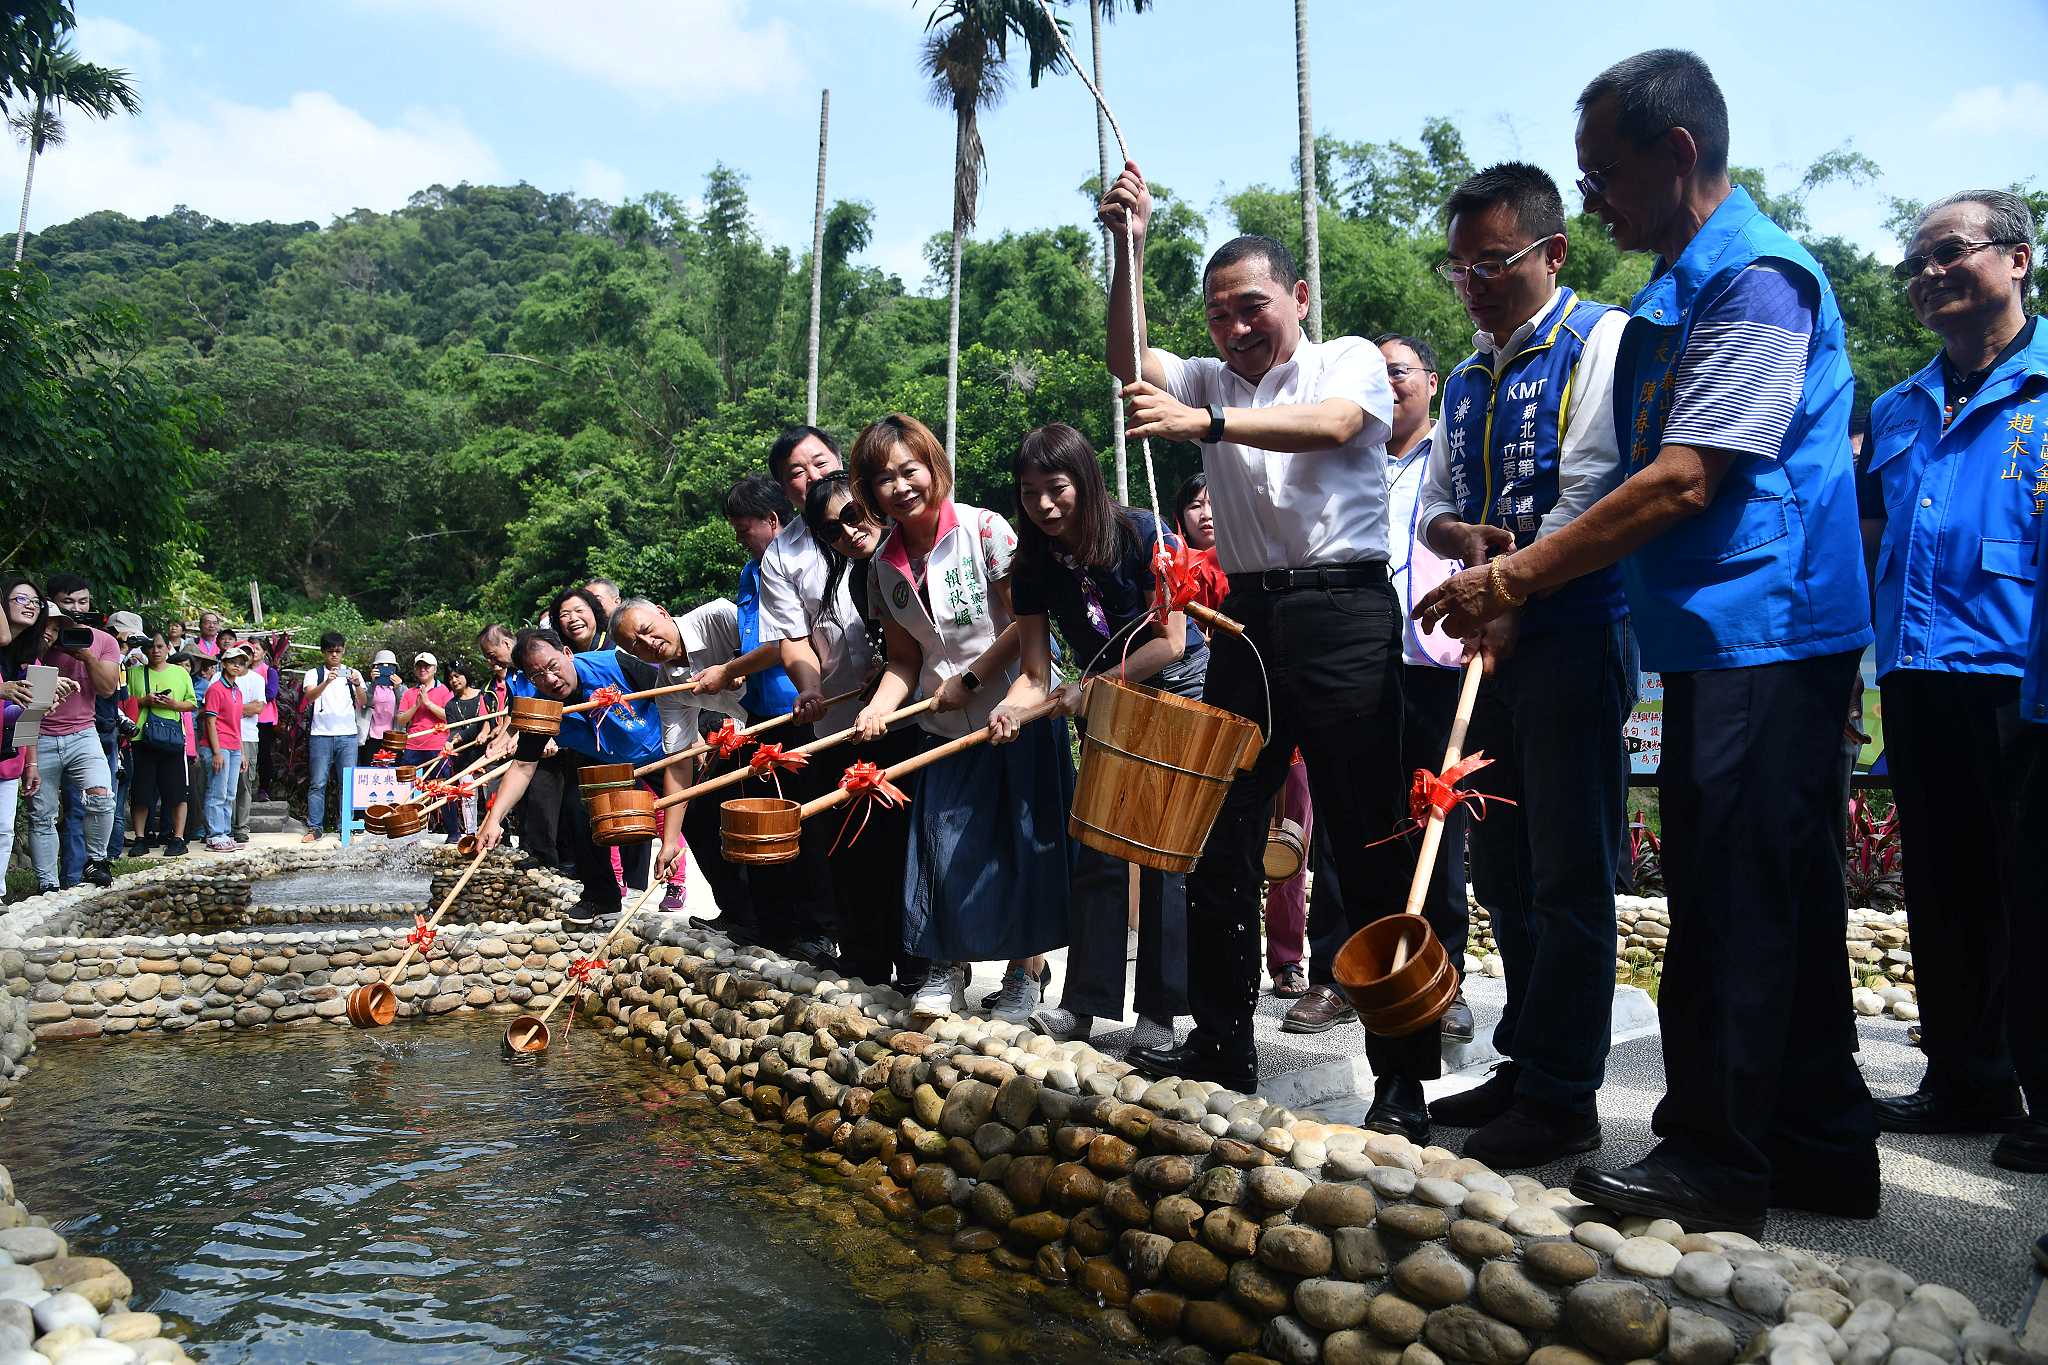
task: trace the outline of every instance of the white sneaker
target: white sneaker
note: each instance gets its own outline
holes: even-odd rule
[[[1172,1025],[1141,1016],[1135,1027],[1130,1049],[1172,1048],[1176,1041]]]
[[[981,1008],[997,1020],[1014,1024],[1025,1024],[1044,1002],[1040,980],[1026,968],[1011,968],[1005,972],[998,990],[984,999]]]
[[[911,1015],[931,1019],[964,1012],[966,1006],[965,989],[968,974],[964,964],[935,961],[930,965],[924,980],[912,996]]]

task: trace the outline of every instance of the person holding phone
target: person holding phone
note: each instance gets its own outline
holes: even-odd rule
[[[187,853],[186,826],[189,791],[186,772],[184,715],[198,709],[190,673],[169,663],[169,645],[162,632],[149,636],[145,664],[128,669],[128,692],[142,703],[138,719],[142,729],[130,749],[134,772],[130,788],[129,845],[138,851],[146,846],[145,830],[153,797],[161,801],[165,832],[164,852],[171,857]]]
[[[360,673],[342,662],[347,640],[339,631],[326,631],[320,639],[322,663],[304,674],[300,703],[308,717],[308,758],[309,770],[308,825],[301,843],[317,843],[325,827],[327,788],[330,772],[337,775],[355,766],[359,714],[367,707],[367,690]],[[337,807],[337,830],[347,813]]]

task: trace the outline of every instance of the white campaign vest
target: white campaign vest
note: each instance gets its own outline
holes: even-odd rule
[[[955,522],[940,533],[928,561],[927,578],[939,618],[935,619],[907,572],[898,528],[892,527],[872,558],[871,594],[876,612],[893,621],[917,642],[922,656],[918,695],[931,696],[943,680],[967,670],[995,641],[1013,618],[991,586],[990,559],[1004,577],[1015,550],[1015,534],[1000,515],[964,504],[950,504]],[[953,739],[984,726],[1018,672],[1014,663],[998,676],[980,678],[981,686],[963,711],[925,713],[917,722],[929,733]]]

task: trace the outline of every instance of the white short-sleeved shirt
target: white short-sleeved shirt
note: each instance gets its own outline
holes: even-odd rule
[[[316,737],[355,736],[358,732],[357,712],[353,694],[346,679],[328,672],[324,665],[305,671],[302,685],[306,692],[319,685],[323,675],[335,678],[332,683],[313,702],[310,721],[310,733]]]
[[[1255,384],[1230,371],[1219,358],[1183,358],[1154,349],[1164,369],[1165,388],[1178,400],[1193,406],[1264,407],[1314,404],[1338,397],[1358,404],[1367,418],[1357,435],[1340,448],[1302,453],[1274,452],[1225,440],[1205,448],[1204,465],[1215,523],[1217,559],[1227,574],[1389,559],[1385,443],[1390,434],[1395,398],[1379,348],[1356,336],[1316,344],[1303,336],[1289,360],[1276,365]]]
[[[830,559],[801,520],[783,529],[762,557],[759,577],[761,588],[761,642],[808,639],[820,663],[822,694],[830,698],[862,685],[873,670],[874,653],[848,587],[849,573],[843,573],[828,602],[826,588],[830,575]],[[857,698],[830,709],[816,725],[822,734],[852,726],[862,706]]]
[[[712,665],[731,661],[738,654],[739,634],[736,604],[730,598],[718,598],[675,617],[685,658],[653,670],[646,686],[663,686],[683,682]],[[701,713],[708,711],[746,721],[741,691],[733,690],[710,695],[679,693],[656,698],[665,751],[673,753],[699,742]],[[647,668],[620,651],[622,665]]]
[[[261,703],[265,701],[267,690],[265,680],[251,669],[246,671],[236,681],[245,704],[250,702]],[[256,742],[261,738],[257,714],[246,714],[241,719],[241,737],[245,744]]]

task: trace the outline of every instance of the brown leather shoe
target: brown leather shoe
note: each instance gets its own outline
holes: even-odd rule
[[[1356,1011],[1346,998],[1331,984],[1318,984],[1310,987],[1305,995],[1286,1011],[1281,1027],[1282,1031],[1294,1033],[1321,1033],[1341,1023],[1356,1020]]]

